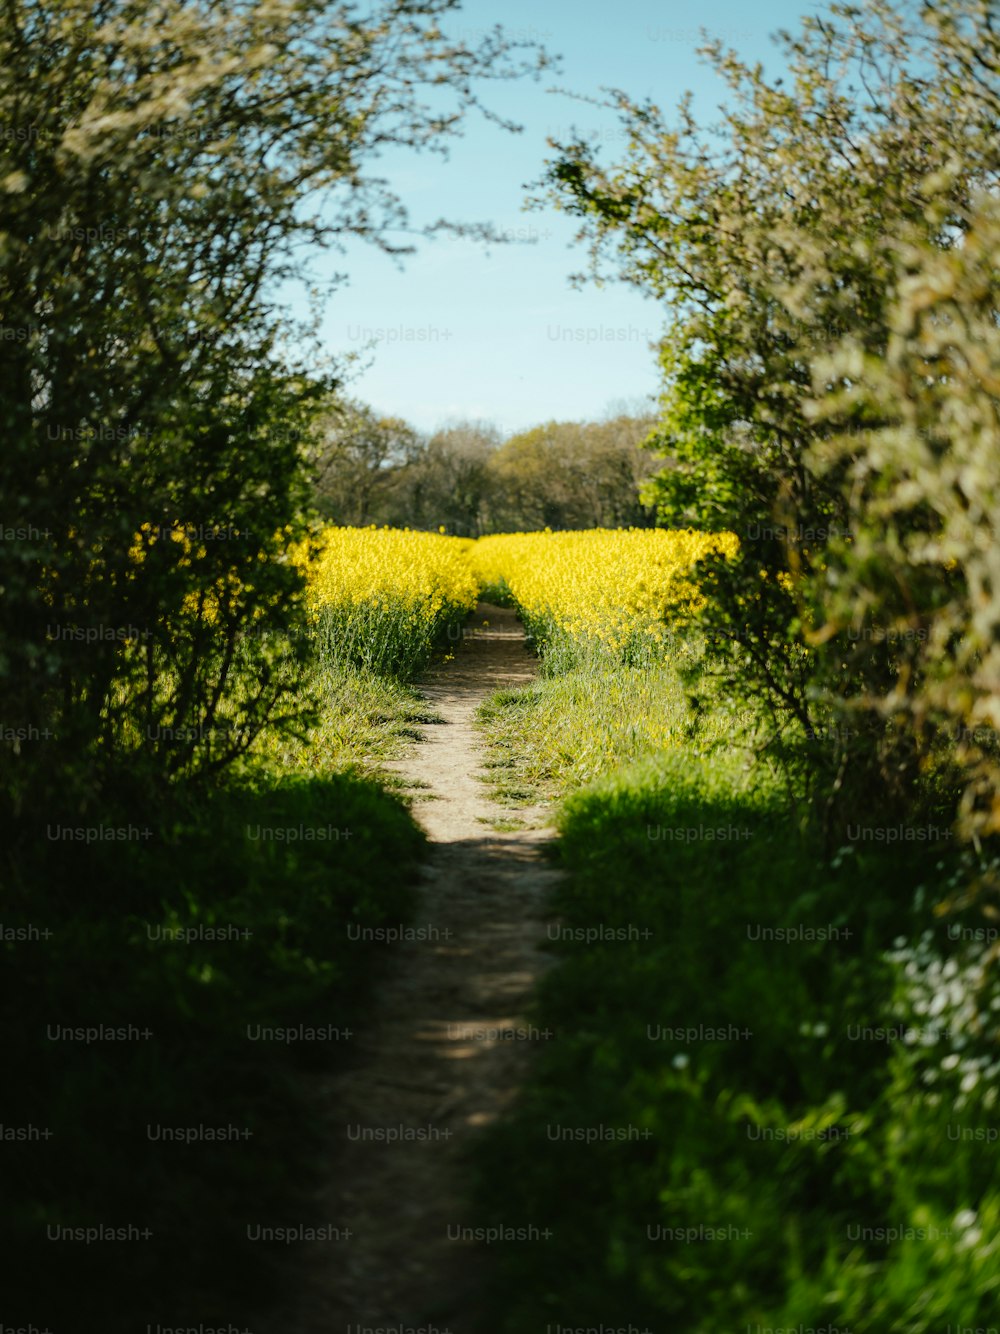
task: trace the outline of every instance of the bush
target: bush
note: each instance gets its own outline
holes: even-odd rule
[[[951,813],[965,837],[990,836],[1000,827],[996,692],[1000,614],[995,573],[998,333],[997,88],[1000,36],[986,0],[911,5],[867,0],[804,16],[799,31],[778,34],[788,74],[772,79],[717,40],[703,50],[729,94],[718,125],[700,127],[685,99],[671,124],[656,105],[610,94],[628,144],[622,161],[608,165],[582,137],[558,146],[545,178],[552,201],[578,216],[601,278],[607,256],[622,278],[667,304],[660,421],[651,443],[669,463],[644,489],[662,522],[730,530],[740,538],[741,558],[713,568],[707,646],[731,689],[767,700],[776,737],[808,735],[831,718],[840,731],[823,764],[816,752],[812,787],[842,814],[903,812],[930,765],[943,787],[949,765]]]
[[[707,1333],[722,1327],[849,1327],[930,1332],[946,1305],[953,1320],[982,1325],[994,1300],[989,1226],[1000,1204],[995,1153],[978,1180],[970,1170],[975,1145],[958,1154],[941,1135],[941,1117],[918,1116],[917,1082],[891,1039],[900,1021],[900,940],[917,940],[933,920],[926,903],[942,888],[943,870],[926,877],[926,855],[851,842],[830,860],[789,822],[775,788],[727,760],[675,756],[645,762],[569,797],[561,821],[561,852],[568,875],[556,896],[558,965],[544,980],[532,1020],[555,1036],[543,1046],[519,1108],[491,1137],[480,1159],[480,1200],[490,1220],[551,1229],[550,1239],[508,1247],[497,1292],[499,1329],[513,1331],[549,1322],[647,1325]],[[889,1228],[926,1229],[897,1245]],[[926,1301],[940,1283],[949,1300]]]
[[[152,815],[132,805],[107,817],[108,826],[132,826],[141,836],[109,844],[51,841],[41,820],[34,829],[33,856],[21,851],[5,914],[2,1032],[7,1064],[5,1124],[45,1128],[52,1137],[22,1145],[17,1171],[7,1177],[9,1311],[40,1327],[125,1331],[150,1323],[194,1323],[200,1311],[225,1309],[230,1320],[262,1330],[261,1313],[290,1283],[287,1247],[247,1241],[247,1224],[319,1223],[316,1181],[322,1176],[325,1142],[316,1082],[350,1053],[381,951],[358,932],[400,922],[410,910],[412,874],[424,840],[399,800],[356,776],[329,775],[236,783],[195,800],[175,798]],[[47,1240],[47,1228],[99,1225],[149,1228],[149,1239],[88,1245]],[[149,1127],[233,1129],[233,1141],[154,1142]],[[89,1042],[51,1039],[49,1026],[126,1028],[132,1039]],[[287,1030],[289,1041],[264,1040],[261,1028]],[[328,1032],[324,1041],[293,1038],[308,1028]],[[93,1306],[79,1309],[85,1291]]]

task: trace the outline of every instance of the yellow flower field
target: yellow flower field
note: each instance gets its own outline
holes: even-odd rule
[[[479,591],[467,556],[473,540],[417,531],[372,527],[366,528],[330,527],[323,533],[321,554],[309,574],[310,597],[315,606],[400,599],[412,607],[415,613],[435,620],[444,608],[473,609]]]
[[[644,529],[522,533],[489,536],[476,541],[411,530],[330,528],[323,533],[320,556],[308,566],[309,598],[321,637],[331,654],[379,670],[406,671],[425,661],[445,626],[459,621],[473,608],[483,587],[506,587],[538,641],[544,646],[555,636],[598,643],[616,652],[640,641],[654,647],[665,635],[671,614],[691,606],[699,596],[689,574],[696,560],[713,550],[735,555],[738,539],[731,533]]]
[[[698,594],[689,577],[694,562],[714,550],[734,556],[738,543],[734,534],[662,529],[594,530],[575,532],[549,532],[490,536],[477,541],[470,555],[473,567],[481,583],[506,584],[519,607],[534,622],[546,622],[574,638],[595,638],[615,650],[637,635],[661,638],[672,611],[691,606]]]
[[[427,660],[437,638],[449,623],[460,622],[475,605],[479,588],[467,557],[472,541],[431,533],[383,528],[330,527],[323,532],[319,557],[307,566],[308,596],[321,645],[332,658],[381,672],[405,675]],[[293,557],[304,562],[306,553],[300,548]]]

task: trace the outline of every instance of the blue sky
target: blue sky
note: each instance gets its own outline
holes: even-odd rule
[[[334,358],[359,352],[365,369],[348,387],[353,395],[426,431],[459,419],[486,419],[508,433],[551,419],[580,420],[601,417],[614,403],[639,402],[657,390],[656,354],[650,345],[665,324],[664,307],[620,283],[573,290],[568,275],[585,267],[584,249],[573,244],[574,223],[554,210],[524,212],[525,188],[542,173],[549,135],[567,135],[573,126],[598,139],[609,161],[621,143],[617,121],[607,113],[551,90],[560,87],[593,97],[604,86],[619,86],[636,98],[652,97],[666,112],[691,88],[700,119],[710,119],[725,90],[695,53],[701,27],[776,72],[782,57],[769,36],[779,28],[797,29],[801,14],[821,7],[806,0],[773,0],[767,5],[748,5],[745,0],[701,0],[697,5],[671,0],[564,0],[545,8],[529,0],[469,0],[446,26],[470,39],[499,21],[514,36],[535,39],[563,58],[561,73],[484,88],[489,106],[525,125],[523,133],[511,136],[475,115],[445,161],[427,154],[386,156],[378,166],[419,224],[446,218],[489,221],[504,234],[526,242],[495,247],[449,238],[423,242],[401,267],[372,248],[353,243],[345,256],[323,256],[315,272],[347,271],[350,283],[333,293],[321,330],[326,349]]]

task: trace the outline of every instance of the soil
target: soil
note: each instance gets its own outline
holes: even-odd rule
[[[546,899],[558,871],[547,863],[543,846],[552,836],[542,810],[498,808],[482,781],[483,742],[472,722],[478,705],[495,689],[530,682],[537,670],[513,611],[481,603],[454,649],[454,658],[435,667],[419,684],[439,722],[425,724],[421,740],[406,758],[388,766],[415,787],[414,812],[431,839],[417,910],[411,925],[423,938],[404,940],[392,954],[369,1020],[354,1039],[355,1060],[324,1089],[331,1134],[331,1176],[322,1196],[325,1217],[333,1226],[349,1229],[351,1237],[314,1247],[298,1313],[283,1329],[283,1334],[328,1334],[355,1326],[421,1327],[432,1334],[483,1334],[491,1328],[483,1297],[495,1248],[465,1240],[463,1230],[484,1226],[470,1199],[469,1150],[477,1135],[509,1106],[544,1035],[525,1022],[522,1008],[551,956],[544,952]],[[498,833],[490,823],[519,816],[523,827]]]

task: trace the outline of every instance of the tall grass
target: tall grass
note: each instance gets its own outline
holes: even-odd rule
[[[667,752],[701,756],[724,750],[749,758],[753,752],[756,720],[750,712],[730,709],[719,699],[710,710],[688,691],[682,663],[688,659],[688,647],[680,642],[666,652],[647,643],[644,658],[639,664],[623,665],[618,649],[561,631],[542,661],[542,676],[530,686],[494,692],[477,712],[489,749],[488,769],[499,792],[516,791],[547,802],[639,759]]]
[[[322,662],[341,668],[356,668],[376,676],[406,680],[417,674],[431,659],[435,650],[447,642],[448,634],[463,623],[470,609],[467,605],[441,601],[416,604],[406,595],[384,592],[375,600],[349,601],[322,604],[316,613],[315,633],[318,656]]]

